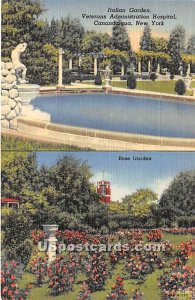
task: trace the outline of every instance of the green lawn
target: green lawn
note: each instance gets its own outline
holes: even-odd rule
[[[157,81],[145,80],[147,81],[137,81],[137,85],[136,89],[139,90],[144,91],[148,91],[172,94],[176,94],[174,90],[176,81],[175,80]],[[112,81],[111,84],[114,87],[123,88],[127,88],[127,83],[125,79],[125,81],[121,81]],[[186,95],[190,96],[194,95],[192,91],[186,91]],[[90,85],[94,85],[94,82],[82,82]]]
[[[174,90],[175,88],[175,82],[177,81],[172,80],[168,81],[137,81],[137,85],[136,89],[144,91],[148,91],[172,94],[176,94]],[[127,88],[126,81],[116,81],[112,82],[113,87],[126,88]],[[189,90],[188,92],[187,90],[186,95],[192,95],[192,94]]]
[[[195,81],[192,81],[190,87],[191,88],[195,88]]]
[[[140,283],[135,280],[124,280],[124,287],[129,296],[130,296],[133,289],[140,287],[145,296],[146,300],[161,300],[160,291],[158,288],[158,279],[165,270],[160,270],[156,269],[153,273],[148,275],[144,283]],[[48,283],[40,287],[35,287],[31,290],[31,294],[29,295],[28,300],[55,300],[53,299],[60,300],[64,300],[62,299],[71,300],[76,299],[77,295],[78,295],[80,290],[81,282],[85,280],[85,276],[83,274],[79,274],[76,282],[73,287],[73,292],[66,294],[59,295],[61,296],[54,297],[49,294],[50,290],[48,287]],[[116,266],[113,272],[112,277],[107,279],[106,284],[104,290],[93,293],[91,297],[92,300],[102,300],[106,299],[106,296],[110,293],[112,285],[115,283],[115,278],[118,276],[122,276],[124,267],[125,261],[120,261]],[[189,234],[185,235],[175,235],[166,233],[163,237],[164,240],[169,240],[175,245],[179,245],[181,241],[188,241],[194,239],[194,235]],[[33,274],[25,273],[19,283],[20,288],[24,288],[28,283],[33,283],[35,278]],[[187,266],[188,265],[194,268],[194,256],[189,259]]]
[[[2,136],[1,146],[2,150],[16,151],[14,150],[21,151],[32,151],[39,150],[43,151],[48,150],[55,150],[74,151],[89,150],[91,149],[85,148],[80,148],[75,146],[59,144],[49,143],[44,142],[40,142],[33,140],[27,140],[23,138],[16,137],[12,137],[3,135]]]

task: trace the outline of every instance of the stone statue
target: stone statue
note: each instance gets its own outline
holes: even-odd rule
[[[18,80],[18,83],[27,83],[26,79],[26,75],[27,69],[25,65],[20,61],[20,57],[23,52],[25,52],[25,51],[27,47],[27,43],[21,43],[16,46],[16,48],[12,51],[11,56],[12,62],[16,71],[16,75]],[[21,79],[20,76],[20,72],[22,72]]]
[[[105,69],[105,77],[109,77],[110,79],[111,73],[113,71],[111,71],[109,66],[107,65]]]

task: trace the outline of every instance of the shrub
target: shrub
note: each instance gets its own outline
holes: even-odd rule
[[[67,293],[73,290],[73,285],[75,282],[76,277],[79,266],[79,264],[73,262],[74,257],[73,257],[68,260],[61,256],[55,259],[55,261],[51,263],[48,269],[49,285],[51,289],[51,293],[50,294],[54,296],[57,296],[63,293]]]
[[[95,77],[95,85],[102,85],[102,81],[101,76],[99,71]]]
[[[150,78],[153,82],[154,81],[158,78],[157,77],[156,73],[151,73]]]
[[[129,77],[128,75],[127,83],[127,87],[131,89],[135,89],[136,87],[136,78],[134,74],[135,73],[130,73]]]
[[[175,92],[180,95],[183,95],[186,91],[186,87],[184,81],[181,79],[179,79],[176,83],[175,88]]]
[[[63,83],[66,84],[71,84],[72,80],[72,77],[71,70],[67,70],[69,69],[63,71]]]
[[[30,273],[35,275],[36,279],[35,283],[38,287],[39,286],[43,284],[44,284],[47,276],[47,271],[48,261],[46,256],[44,257],[36,257],[30,262],[29,267],[29,271]]]
[[[82,286],[78,296],[77,299],[78,300],[91,300],[90,293],[91,293],[89,289],[87,284],[84,282]]]

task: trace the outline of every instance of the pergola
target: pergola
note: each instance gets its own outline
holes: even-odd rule
[[[124,75],[125,69],[125,62],[129,62],[133,59],[135,59],[137,63],[137,70],[138,74],[142,74],[142,60],[147,60],[148,67],[148,71],[150,74],[152,67],[152,63],[155,61],[157,64],[157,73],[160,74],[161,62],[164,61],[170,61],[171,59],[170,55],[164,52],[149,51],[145,51],[141,50],[130,55],[127,51],[121,51],[117,49],[104,48],[101,53],[88,53],[90,54],[74,53],[69,56],[69,70],[73,70],[73,57],[78,58],[78,64],[81,68],[82,62],[82,57],[86,55],[92,56],[94,60],[93,65],[93,71],[94,75],[97,75],[98,69],[98,58],[108,58],[116,57],[120,58],[121,64],[121,75]],[[190,75],[191,64],[195,64],[195,54],[187,54],[185,53],[181,55],[182,61],[188,64],[188,68],[187,75]],[[59,67],[58,86],[62,88],[62,56],[64,52],[62,48],[59,48]]]
[[[188,67],[187,74],[188,76],[191,72],[191,64],[195,64],[195,54],[190,54],[184,53],[186,54],[182,54],[182,61],[186,63],[187,65],[188,63]]]
[[[146,51],[141,50],[136,53],[136,57],[138,65],[138,72],[140,75],[142,71],[141,66],[141,64],[142,60],[146,58],[148,62],[148,72],[151,72],[151,68],[153,60],[155,60],[157,63],[157,72],[159,75],[160,71],[160,62],[163,60],[169,61],[170,60],[170,56],[166,53],[162,52],[148,51]]]

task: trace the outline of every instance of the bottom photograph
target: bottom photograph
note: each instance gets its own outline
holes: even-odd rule
[[[2,183],[1,206],[2,240],[1,295],[3,300],[62,300],[160,300],[195,299],[195,152],[54,152],[50,151],[30,152],[13,152],[3,151],[2,156]]]

